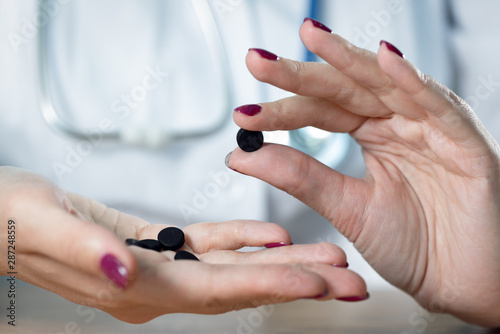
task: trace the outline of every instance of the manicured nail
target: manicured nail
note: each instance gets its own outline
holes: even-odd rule
[[[325,25],[318,21],[311,18],[306,18],[305,17],[304,22],[309,21],[313,24],[314,27],[321,29],[329,33],[332,33],[332,30]]]
[[[265,244],[265,247],[268,248],[274,248],[278,247],[287,246],[293,245],[293,243],[288,244],[283,242],[280,242],[276,243],[271,243]]]
[[[112,254],[107,254],[100,260],[100,266],[105,275],[119,287],[123,289],[126,287],[127,283],[128,271],[124,265]]]
[[[346,297],[338,298],[336,299],[340,301],[351,302],[356,302],[365,300],[369,299],[370,295],[368,292],[365,296],[360,296]]]
[[[336,264],[332,265],[335,267],[344,268],[348,268],[349,266],[349,265],[346,261],[345,265],[340,265]]]
[[[278,60],[279,58],[278,56],[266,50],[257,48],[250,48],[249,51],[254,51],[256,52],[263,58],[274,61]]]
[[[249,105],[245,105],[235,108],[234,110],[235,112],[239,112],[248,116],[253,116],[261,112],[262,111],[262,107],[260,105],[256,104],[247,104]]]
[[[226,161],[224,161],[227,168],[228,168],[236,172],[238,172],[237,170],[230,167],[229,163],[230,157],[232,153],[233,152],[230,152],[226,155],[225,160]]]
[[[380,41],[380,45],[384,44],[388,49],[389,50],[393,52],[402,58],[405,58],[403,54],[400,50],[390,43],[386,41],[382,40]]]
[[[316,299],[326,297],[329,293],[328,289],[327,288],[323,294],[321,294],[311,297],[305,297],[301,299]]]

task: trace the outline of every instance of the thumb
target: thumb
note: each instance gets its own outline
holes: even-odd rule
[[[351,240],[359,233],[360,229],[358,222],[362,221],[361,217],[367,202],[368,186],[364,181],[344,175],[334,170],[302,152],[286,146],[274,144],[266,144],[257,151],[248,153],[237,148],[225,159],[228,167],[244,174],[258,178],[295,197],[318,212],[332,223],[342,233]]]
[[[89,273],[109,279],[120,288],[126,288],[130,277],[135,276],[136,266],[135,258],[123,243],[110,231],[106,228],[71,214],[58,206],[37,210],[44,213],[37,224],[25,224],[26,228],[19,231],[23,233],[22,240],[30,240],[27,250],[45,255],[67,265]]]

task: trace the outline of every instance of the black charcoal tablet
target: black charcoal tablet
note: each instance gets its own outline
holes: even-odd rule
[[[160,252],[162,248],[162,247],[159,241],[158,240],[150,239],[143,239],[145,240],[141,240],[135,245],[146,249],[154,250]]]
[[[137,245],[139,242],[140,241],[132,238],[129,238],[125,240],[125,244],[129,246],[133,245]]]
[[[163,250],[168,250],[175,251],[179,249],[184,245],[185,241],[184,233],[181,229],[174,227],[169,227],[160,231],[158,235],[158,240],[160,243]]]
[[[253,152],[261,148],[263,144],[264,140],[262,132],[258,131],[251,131],[243,129],[238,130],[237,137],[236,137],[238,145],[243,151],[248,152]]]
[[[199,260],[196,256],[191,253],[186,251],[180,250],[181,251],[177,251],[174,257],[175,260],[192,260],[199,261]]]

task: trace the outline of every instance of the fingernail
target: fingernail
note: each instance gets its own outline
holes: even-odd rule
[[[325,25],[318,21],[311,18],[306,18],[305,17],[304,22],[309,21],[313,24],[313,26],[320,29],[325,31],[329,33],[332,33],[332,30]]]
[[[349,265],[346,261],[345,265],[340,265],[336,264],[332,265],[335,267],[344,268],[348,268],[349,266]]]
[[[288,244],[283,242],[280,242],[276,243],[271,243],[265,244],[265,247],[268,248],[274,248],[278,247],[287,246],[293,245],[293,243]]]
[[[351,302],[356,302],[365,300],[369,299],[370,295],[368,292],[365,296],[360,296],[346,297],[338,298],[336,299],[340,301]]]
[[[405,58],[403,54],[400,50],[390,43],[386,41],[382,40],[380,41],[380,45],[384,44],[388,49],[389,50],[393,52],[402,58]]]
[[[323,294],[321,294],[311,297],[305,297],[302,299],[316,299],[326,297],[329,293],[329,292],[327,288]]]
[[[126,287],[127,283],[128,271],[124,265],[112,254],[107,254],[100,260],[100,266],[105,275],[118,286],[123,289]]]
[[[236,172],[238,172],[237,170],[230,167],[229,163],[230,157],[232,153],[233,152],[230,152],[226,155],[225,160],[226,161],[224,161],[227,168],[228,168]]]
[[[274,61],[278,60],[279,58],[278,56],[266,50],[257,48],[250,48],[249,51],[254,51],[256,52],[263,58]]]
[[[261,112],[262,111],[262,107],[260,105],[256,104],[247,104],[249,105],[245,105],[235,108],[234,110],[235,112],[239,112],[248,116],[253,116]]]

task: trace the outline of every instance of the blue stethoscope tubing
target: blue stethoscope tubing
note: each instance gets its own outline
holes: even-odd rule
[[[348,134],[342,133],[332,133],[320,139],[314,139],[311,133],[318,132],[310,127],[289,131],[289,136],[290,146],[302,151],[312,156],[323,163],[333,168],[340,169],[347,159],[346,158],[351,150],[353,140]],[[321,15],[324,10],[324,0],[309,0],[307,17],[314,19],[321,19]],[[315,62],[319,60],[318,56],[305,48],[304,59],[307,62]]]
[[[309,3],[308,17],[314,19],[319,19],[319,17],[321,13],[321,7],[320,0],[310,0]],[[317,56],[306,48],[305,49],[305,61],[310,62],[316,61],[317,60]]]

